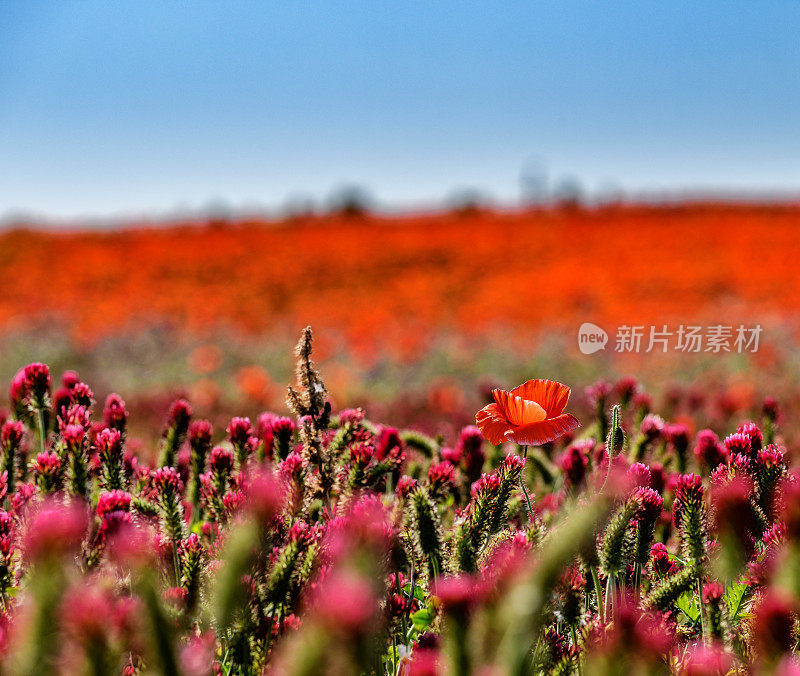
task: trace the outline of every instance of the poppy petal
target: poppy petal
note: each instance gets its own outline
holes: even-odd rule
[[[505,432],[506,439],[521,445],[539,445],[556,439],[564,434],[580,427],[579,421],[570,414],[563,414],[556,417],[518,427]]]
[[[548,418],[553,418],[562,414],[566,407],[571,393],[570,388],[558,382],[544,379],[533,379],[511,390],[509,394],[538,402],[546,412]]]
[[[518,426],[543,420],[548,416],[545,409],[534,400],[527,400],[521,397],[502,390],[496,389],[493,393],[494,398],[504,417],[514,426]]]
[[[495,402],[503,418],[509,419],[509,413],[508,408],[510,403],[511,395],[507,391],[500,389],[495,389],[491,391]]]
[[[496,403],[488,405],[476,413],[476,424],[485,438],[493,445],[500,445],[506,441],[505,434],[508,431],[513,429],[513,426],[509,423]]]

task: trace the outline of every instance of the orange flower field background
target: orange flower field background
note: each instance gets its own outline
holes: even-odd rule
[[[396,338],[398,329],[411,341],[417,328],[446,327],[475,333],[497,324],[521,329],[564,326],[584,321],[625,323],[690,320],[701,314],[717,321],[752,321],[768,315],[791,316],[800,308],[800,280],[794,255],[800,222],[800,208],[791,206],[713,205],[622,206],[593,209],[551,209],[528,212],[297,218],[288,222],[239,221],[224,225],[179,224],[161,228],[131,228],[114,232],[55,232],[15,230],[0,234],[0,323],[15,328],[38,316],[57,317],[81,339],[90,339],[140,323],[165,322],[197,331],[218,323],[260,333],[275,327],[311,324],[318,330],[335,328],[355,342]]]

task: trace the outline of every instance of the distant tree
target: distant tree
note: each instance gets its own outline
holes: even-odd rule
[[[348,185],[339,188],[334,191],[329,199],[330,209],[332,213],[338,214],[350,217],[362,216],[372,211],[374,204],[374,200],[366,189],[357,185]]]
[[[556,205],[563,209],[578,209],[582,207],[585,197],[585,192],[582,184],[575,176],[564,176],[557,184],[553,192],[553,199]]]
[[[464,216],[479,213],[487,207],[490,201],[487,195],[479,190],[474,188],[460,188],[451,194],[446,200],[446,206],[448,210],[455,214]]]
[[[226,226],[230,223],[234,216],[234,210],[230,204],[225,200],[221,198],[217,198],[209,201],[206,205],[203,210],[207,224],[211,227],[217,228]]]
[[[289,197],[284,204],[281,210],[285,218],[289,220],[300,220],[314,216],[317,211],[317,206],[313,198],[307,195],[301,194],[294,194]]]
[[[549,178],[547,164],[542,158],[532,157],[525,161],[520,170],[519,179],[520,197],[521,201],[524,206],[534,206],[543,204],[547,202],[549,198]]]

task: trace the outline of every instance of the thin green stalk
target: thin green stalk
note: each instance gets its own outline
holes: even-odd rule
[[[410,566],[410,590],[408,596],[409,600],[413,603],[415,588],[415,570],[412,558],[412,562]],[[407,629],[404,635],[404,639],[408,644],[409,638],[408,631]]]
[[[435,558],[430,558],[430,562],[432,569],[434,581],[438,580],[440,573],[438,562]]]
[[[454,676],[469,676],[472,670],[467,637],[467,627],[464,618],[453,618],[454,622],[452,622],[454,635],[452,638],[455,650],[452,668]]]
[[[617,583],[616,576],[610,573],[607,577],[606,588],[605,611],[604,620],[608,622],[610,613],[612,620],[617,609]]]
[[[264,651],[265,657],[267,659],[269,659],[269,654],[272,642],[273,633],[274,627],[274,620],[275,610],[273,606],[269,616],[269,631]]]
[[[87,652],[90,672],[93,676],[105,676],[109,670],[106,661],[106,646],[94,641],[86,649]]]
[[[21,661],[14,672],[26,676],[37,676],[41,674],[54,673],[55,667],[54,663],[58,649],[58,635],[52,618],[57,614],[66,583],[60,566],[52,561],[45,561],[38,570],[34,568],[29,582],[33,603],[31,609],[32,613],[28,630],[29,634],[28,640],[19,648]]]
[[[573,645],[575,647],[576,651],[577,670],[579,676],[583,676],[582,656],[579,650],[576,627],[573,624],[570,629]]]
[[[525,465],[523,465],[519,480],[521,489],[523,493],[529,512],[529,520],[534,521],[534,514],[530,498],[525,485]],[[528,446],[524,444],[523,448],[522,459],[525,461],[527,457]]]
[[[700,612],[699,614],[700,618],[700,632],[704,643],[708,644],[710,637],[705,626],[705,609],[702,600],[702,580],[698,578],[697,585],[698,600]]]
[[[591,567],[591,573],[594,585],[595,595],[596,593],[598,616],[605,617],[604,608],[604,604],[601,584],[596,567]]]
[[[174,569],[175,577],[175,583],[176,587],[181,586],[181,576],[179,560],[178,549],[177,550],[178,545],[177,541],[173,540],[172,542],[173,560]]]
[[[47,431],[45,427],[44,409],[38,407],[37,411],[38,417],[38,423],[40,435],[40,452],[45,454],[46,450],[46,441]]]
[[[395,576],[397,594],[402,599],[402,588],[400,584],[400,575],[399,570]],[[405,613],[401,613],[401,624],[403,632],[403,636],[405,637],[407,633],[407,623]],[[412,602],[414,597],[414,591],[413,587],[410,589]]]

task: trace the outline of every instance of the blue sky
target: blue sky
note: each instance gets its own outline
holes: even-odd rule
[[[435,203],[463,188],[478,188],[507,203],[518,199],[520,168],[528,161],[545,168],[553,183],[573,175],[588,189],[794,189],[800,177],[800,2],[763,0],[690,2],[530,0],[523,2],[416,1],[222,1],[49,2],[0,0],[0,215],[23,211],[58,217],[165,212],[223,201],[233,206],[276,205],[303,194],[321,200],[342,184],[362,184],[385,205],[408,206]]]

